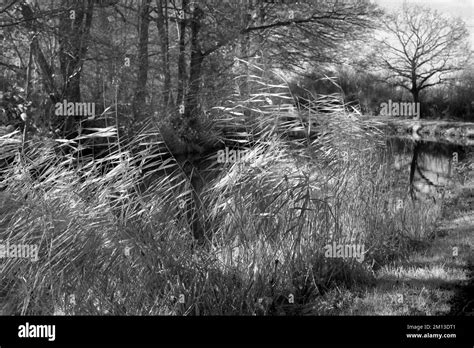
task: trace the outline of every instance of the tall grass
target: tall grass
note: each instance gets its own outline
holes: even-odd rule
[[[328,304],[321,300],[335,287],[371,284],[373,262],[382,263],[407,251],[410,241],[426,238],[438,215],[420,202],[396,211],[388,201],[394,191],[386,161],[382,135],[376,128],[361,121],[357,112],[350,113],[337,95],[319,97],[298,106],[295,102],[284,79],[276,74],[270,78],[259,67],[251,66],[253,73],[245,82],[249,89],[249,99],[237,94],[212,110],[209,122],[213,144],[251,146],[250,161],[216,165],[217,149],[199,160],[180,157],[174,152],[166,126],[151,123],[125,145],[117,146],[101,161],[70,155],[65,157],[57,150],[66,145],[33,139],[22,157],[4,172],[6,189],[0,193],[0,239],[19,244],[39,244],[38,262],[21,259],[0,259],[0,300],[4,314],[123,314],[151,315],[160,314],[198,315],[221,314],[320,314]],[[361,264],[354,259],[333,259],[325,257],[324,246],[333,242],[365,244],[365,259]],[[198,215],[206,229],[207,247],[195,247],[191,233],[189,212]],[[197,174],[204,180],[198,193],[191,181]],[[114,137],[113,128],[90,136]],[[80,138],[67,144],[77,151]]]

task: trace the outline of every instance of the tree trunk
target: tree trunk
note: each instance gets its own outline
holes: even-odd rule
[[[418,105],[419,101],[419,93],[420,91],[418,86],[417,86],[416,67],[412,66],[412,79],[411,77],[412,85],[411,91],[413,98],[413,102],[415,103],[415,107]],[[421,117],[421,110],[420,112],[420,119]]]
[[[241,58],[247,61],[249,60],[250,44],[250,32],[241,35],[240,46],[240,51],[239,53]],[[248,100],[249,96],[249,87],[248,83],[249,79],[249,69],[248,64],[241,63],[240,66],[243,66],[243,73],[245,77],[240,88],[241,93],[243,100]],[[245,28],[248,26],[251,20],[251,16],[250,12],[255,8],[252,6],[252,2],[250,1],[248,9],[248,13],[244,13],[242,17],[242,27]]]
[[[68,9],[71,3],[73,6],[71,12],[67,12],[61,17],[60,24],[59,44],[60,48],[59,56],[60,62],[60,67],[63,79],[63,86],[61,99],[65,99],[69,102],[81,102],[81,92],[80,87],[82,66],[87,52],[90,29],[92,24],[93,10],[93,0],[84,0],[80,3],[73,1],[67,1],[65,5]],[[79,117],[66,117],[63,129],[65,137],[72,133],[78,121]],[[71,14],[74,14],[72,19]]]
[[[183,102],[184,90],[185,90],[186,74],[185,58],[186,50],[185,44],[186,28],[186,17],[185,12],[187,8],[187,0],[182,0],[182,9],[180,21],[179,40],[179,46],[178,69],[178,82],[177,97],[176,104],[180,106]]]
[[[416,90],[412,91],[412,92],[414,103],[418,103],[419,101],[419,91],[417,90]]]
[[[36,36],[37,31],[34,13],[31,9],[28,4],[22,2],[21,7],[22,16],[25,21],[25,27],[34,33],[34,35],[31,44],[32,53],[39,68],[42,78],[45,89],[51,98],[52,102],[56,102],[58,99],[58,93],[54,81],[52,74],[52,68],[48,63],[40,47],[37,34]]]
[[[204,57],[199,42],[198,35],[201,27],[200,23],[203,13],[201,9],[196,4],[193,14],[191,26],[191,51],[189,84],[189,89],[186,96],[185,109],[185,117],[189,122],[190,126],[196,125],[196,123],[198,116],[198,104],[201,81],[202,68],[202,64]]]
[[[138,56],[138,70],[136,91],[133,102],[133,112],[135,121],[141,122],[144,116],[144,107],[146,103],[146,88],[149,64],[148,59],[148,50],[149,28],[149,20],[150,4],[151,0],[142,0],[139,20],[140,18],[139,33]]]
[[[84,59],[87,52],[89,34],[92,22],[93,0],[88,0],[78,4],[73,1],[74,6],[72,9],[75,18],[71,19],[69,12],[61,17],[59,42],[60,44],[60,65],[64,83],[63,88],[63,97],[72,102],[79,102],[81,99],[80,82],[81,76],[81,71]],[[72,2],[68,1],[66,7]]]
[[[201,197],[204,185],[203,181],[197,169],[193,168],[192,172],[190,174],[190,181],[192,193],[192,199],[187,208],[188,217],[188,221],[190,224],[193,237],[199,246],[206,246],[206,237],[205,230],[203,224],[203,213]]]
[[[163,94],[163,104],[165,109],[165,113],[167,112],[170,105],[170,99],[172,100],[171,84],[170,61],[169,43],[168,22],[168,14],[167,1],[157,0],[158,14],[157,23],[157,27],[160,38],[161,53],[161,57],[163,73],[164,77]]]
[[[33,50],[33,46],[30,42],[28,57],[27,70],[25,88],[25,98],[27,102],[29,101],[30,91],[31,70],[32,66]],[[27,115],[27,117],[24,121],[24,125],[22,143],[22,154],[24,154],[27,141],[28,130],[29,124],[31,121],[31,115]]]
[[[419,90],[415,88],[416,89],[412,89],[412,91],[413,101],[416,108],[418,108],[419,98]],[[419,118],[416,116],[415,119],[418,119],[421,118],[421,108],[418,109],[420,113],[419,116]]]

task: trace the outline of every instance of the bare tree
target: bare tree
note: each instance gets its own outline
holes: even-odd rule
[[[377,53],[375,61],[376,65],[388,71],[388,81],[408,90],[412,94],[414,103],[420,102],[420,91],[432,86],[444,83],[456,71],[462,69],[464,64],[467,60],[469,51],[467,41],[468,32],[462,20],[442,17],[438,12],[419,6],[408,6],[404,5],[400,13],[388,15],[384,20],[384,28],[388,35],[377,41]]]

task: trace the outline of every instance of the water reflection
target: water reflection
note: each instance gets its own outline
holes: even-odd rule
[[[413,200],[431,200],[436,202],[443,196],[445,188],[458,184],[453,180],[453,168],[460,162],[464,160],[467,148],[459,145],[441,143],[439,142],[418,141],[396,138],[392,138],[387,141],[391,156],[390,161],[394,171],[398,176],[399,183],[406,183],[410,195]]]

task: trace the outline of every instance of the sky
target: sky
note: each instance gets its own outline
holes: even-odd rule
[[[471,48],[474,49],[474,0],[404,0],[409,4],[414,4],[423,5],[436,10],[447,15],[455,17],[461,17],[466,23],[467,28],[470,33]],[[403,1],[401,0],[374,0],[374,2],[378,4],[383,8],[387,10],[395,10],[402,7]]]

